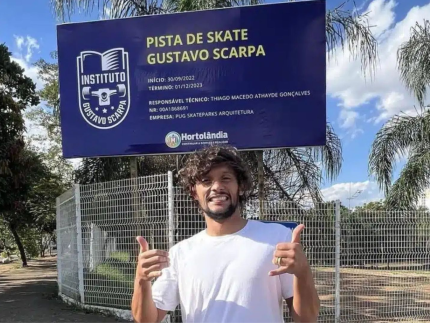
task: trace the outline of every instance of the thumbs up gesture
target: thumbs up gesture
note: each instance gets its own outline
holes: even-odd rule
[[[157,277],[161,276],[161,270],[169,266],[169,255],[167,251],[159,250],[150,250],[147,242],[144,237],[138,236],[136,239],[140,246],[140,252],[138,258],[138,262],[136,272],[136,278],[146,281],[150,281]]]
[[[278,269],[270,271],[268,275],[273,276],[288,273],[298,276],[302,273],[306,272],[305,270],[309,265],[305,254],[300,243],[300,235],[304,228],[304,224],[299,224],[294,230],[292,234],[292,241],[290,242],[279,243],[276,247],[273,258],[272,263],[278,266]]]

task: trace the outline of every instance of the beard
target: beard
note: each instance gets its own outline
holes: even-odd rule
[[[210,218],[217,222],[222,222],[227,219],[231,217],[235,212],[238,207],[238,203],[236,201],[235,205],[234,203],[230,203],[230,205],[223,211],[211,211],[209,207],[203,208],[202,209],[205,214]]]

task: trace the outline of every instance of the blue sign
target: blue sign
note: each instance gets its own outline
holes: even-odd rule
[[[326,141],[326,70],[325,1],[318,0],[238,7],[222,9],[65,24],[57,26],[60,87],[60,105],[63,151],[65,158],[187,153],[209,144],[230,144],[241,150],[312,146],[323,146]]]
[[[261,220],[261,222],[266,223],[275,223],[280,224],[289,229],[292,231],[298,226],[298,223],[293,221],[265,221]]]

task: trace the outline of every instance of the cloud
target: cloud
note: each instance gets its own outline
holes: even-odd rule
[[[397,51],[401,44],[409,39],[411,27],[417,22],[421,22],[430,16],[430,3],[421,7],[417,6],[411,8],[403,20],[396,22],[395,9],[397,2],[393,0],[375,0],[370,2],[368,6],[364,12],[368,12],[369,25],[373,26],[372,31],[378,41],[378,49],[379,59],[373,80],[364,77],[360,60],[352,61],[348,48],[343,52],[338,48],[336,59],[328,61],[327,84],[327,91],[330,96],[339,100],[340,110],[338,123],[351,134],[357,134],[357,130],[361,130],[357,124],[361,121],[376,124],[385,121],[397,113],[404,112],[410,114],[416,114],[416,109],[419,105],[414,97],[405,87],[400,78],[397,60]],[[361,118],[364,109],[362,105],[372,103],[372,116],[367,118]]]
[[[355,207],[369,202],[376,201],[380,200],[384,198],[383,193],[380,191],[377,183],[372,181],[365,181],[363,182],[339,183],[327,188],[326,188],[321,191],[325,201],[329,201],[340,200],[342,204],[348,207]]]
[[[111,7],[106,6],[102,6],[99,12],[99,20],[111,19]]]
[[[352,110],[343,109],[340,113],[340,127],[344,129],[346,129],[347,133],[352,137],[350,138],[354,138],[359,134],[364,132],[361,128],[357,127],[357,122],[356,122],[360,117],[358,112]]]
[[[109,18],[111,17],[111,8],[107,7],[105,7],[104,10],[105,16]]]
[[[24,45],[24,37],[20,36],[18,36],[14,35],[14,36],[16,43],[17,46],[20,51],[22,48],[23,43]]]
[[[39,70],[36,66],[32,65],[30,61],[33,55],[35,49],[41,49],[37,41],[34,37],[28,36],[14,35],[16,50],[12,55],[11,60],[17,63],[24,71],[24,75],[32,79],[36,86],[36,91],[43,89],[43,83],[38,74]],[[24,115],[24,118],[26,130],[26,137],[29,138],[37,136],[47,137],[47,133],[45,129],[29,119]],[[46,150],[47,141],[42,141],[40,142],[32,142],[39,150]],[[29,112],[37,107],[28,107],[25,111]],[[42,101],[41,105],[43,105]]]
[[[36,39],[30,36],[24,36],[14,35],[17,51],[13,53],[11,60],[19,64],[24,70],[24,74],[33,80],[36,85],[36,90],[39,90],[43,88],[43,83],[38,76],[38,68],[32,65],[30,61],[36,49],[41,49]]]
[[[22,67],[25,75],[32,79],[36,86],[36,92],[42,89],[44,85],[38,74],[39,71],[37,67],[33,65],[30,61],[33,55],[35,49],[39,49],[40,47],[36,39],[30,36],[26,36],[14,35],[16,48],[17,49],[12,55],[11,59]],[[26,116],[26,113],[39,108],[32,105],[32,107],[27,107],[24,116],[26,131],[25,135],[38,150],[46,152],[50,144],[46,129],[30,119]],[[36,141],[30,139],[36,137],[44,139]],[[44,106],[47,102],[41,102],[39,106]]]
[[[19,58],[24,59],[27,63],[31,61],[30,60],[33,54],[35,49],[39,49],[40,47],[36,39],[32,37],[27,35],[27,37],[14,35],[15,41],[17,47],[19,52],[18,51]],[[25,52],[24,54],[24,50],[25,48]]]

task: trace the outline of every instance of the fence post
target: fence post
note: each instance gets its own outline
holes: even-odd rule
[[[56,197],[56,233],[57,255],[57,274],[58,294],[61,295],[62,293],[62,260],[61,239],[61,224],[60,220],[61,214],[61,210],[60,197]]]
[[[82,241],[83,243],[82,237],[81,214],[81,210],[80,189],[80,185],[75,183],[75,195],[76,217],[76,226],[77,236],[78,270],[79,292],[82,305],[85,303],[84,294],[84,288],[83,267],[83,258]]]
[[[335,206],[335,323],[340,323],[340,257],[341,249],[340,251],[341,237],[341,229],[340,222],[341,224],[340,202],[341,201],[337,200]]]
[[[173,175],[171,171],[168,171],[168,217],[169,245],[169,250],[174,244],[174,196],[173,179]]]

